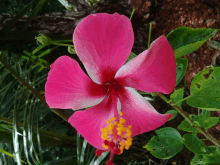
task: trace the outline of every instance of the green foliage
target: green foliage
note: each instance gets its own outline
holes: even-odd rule
[[[170,127],[166,127],[155,131],[158,136],[153,136],[147,145],[146,145],[143,147],[152,152],[151,153],[151,154],[158,158],[163,159],[167,159],[172,157],[181,151],[183,147],[182,138],[179,132],[175,129]]]
[[[49,150],[40,145],[53,146],[69,146],[74,145],[75,139],[68,137],[65,135],[56,134],[52,132],[44,130],[41,128],[49,129],[56,128],[60,127],[60,130],[68,130],[65,125],[61,124],[62,119],[56,119],[49,108],[37,98],[40,94],[35,91],[35,93],[30,93],[30,88],[25,85],[29,84],[34,89],[40,91],[45,83],[47,75],[47,71],[43,70],[38,72],[39,67],[30,61],[14,58],[14,56],[5,52],[0,57],[1,62],[0,67],[1,74],[0,79],[0,103],[1,101],[0,114],[1,118],[0,123],[0,144],[3,146],[2,149],[9,153],[15,153],[16,160],[7,158],[3,156],[0,157],[0,164],[21,164],[21,159],[31,165],[34,164],[39,164],[47,161],[49,156],[50,161],[57,158],[60,153],[53,153],[53,149],[49,154],[45,151]],[[72,155],[71,148],[70,150],[61,156],[63,157]],[[7,147],[6,147],[5,143],[9,143]],[[56,157],[52,158],[52,153]],[[12,72],[14,77],[10,76]],[[21,86],[21,80],[24,81]],[[3,58],[7,60],[3,62]],[[21,120],[24,123],[20,123]]]
[[[206,148],[209,148],[211,150],[215,150],[215,152],[213,153],[211,153],[203,155],[195,155],[191,162],[189,163],[192,165],[219,165],[220,163],[220,149],[218,147],[214,146],[210,146]]]
[[[186,147],[191,151],[196,154],[209,154],[214,152],[214,151],[207,147],[196,135],[188,134],[184,134],[183,137],[183,142]]]
[[[16,158],[14,155],[0,148],[0,153],[2,153],[13,158]],[[20,161],[26,164],[23,160],[18,160]]]
[[[194,78],[191,84],[190,91],[191,96],[187,99],[187,104],[189,104],[191,106],[200,108],[213,111],[217,111],[220,110],[220,67],[215,67],[217,68],[212,68],[204,70],[198,73]]]
[[[184,76],[187,69],[188,63],[188,59],[184,58],[178,58],[177,60],[176,58],[176,63],[177,67],[176,71],[177,75],[176,80],[177,78],[176,86],[179,84]]]
[[[177,106],[180,107],[181,107],[182,101],[181,100],[183,99],[184,93],[184,88],[179,88],[181,89],[174,90],[174,91],[171,95],[170,97],[174,104],[175,102]]]
[[[219,119],[218,117],[210,117],[210,111],[203,110],[199,116],[195,115],[190,115],[191,120],[196,123],[198,124],[194,126],[198,126],[205,129],[206,131],[210,128],[218,123]],[[190,124],[185,120],[183,121],[182,121],[180,125],[177,127],[181,130],[188,132],[196,132],[194,133],[199,132],[194,128],[193,128],[191,124]]]
[[[30,0],[1,0],[0,10],[2,14],[3,13],[13,15],[17,15],[29,2],[30,4]],[[47,0],[45,3],[44,7],[42,9],[38,14],[42,14],[46,12],[60,12],[64,11],[65,8],[60,5],[60,4],[57,0],[55,1],[51,0]],[[33,5],[35,6],[39,1],[40,0],[34,0]],[[28,11],[30,12],[26,13],[29,15],[31,10]]]
[[[172,113],[174,115],[168,120],[171,120],[175,118],[177,114],[177,111],[175,110],[170,110],[165,113],[167,114]]]
[[[196,29],[187,27],[180,27],[168,34],[167,38],[173,49],[175,54],[176,58],[178,58],[185,55],[190,53],[196,50],[202,46],[206,41],[214,36],[218,30],[216,29],[204,28],[200,28]]]

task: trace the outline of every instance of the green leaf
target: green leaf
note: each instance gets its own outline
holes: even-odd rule
[[[183,146],[184,146],[182,142],[182,138],[180,134],[176,129],[169,127],[166,128],[163,128],[155,131],[158,136],[153,136],[147,145],[146,145],[143,147],[152,152],[151,153],[151,154],[160,159],[167,159],[172,157],[182,150]]]
[[[80,165],[84,165],[85,153],[86,148],[87,144],[87,141],[84,139],[81,152],[80,161]]]
[[[184,88],[179,88],[181,89],[176,90],[172,93],[170,97],[173,102],[178,104],[175,104],[179,107],[180,107],[182,103],[181,99],[182,101],[184,93]]]
[[[52,48],[50,48],[41,53],[38,57],[40,58],[50,53],[54,50],[60,46],[56,46]]]
[[[80,164],[80,160],[81,150],[82,149],[81,146],[80,136],[81,136],[78,132],[77,134],[77,164]]]
[[[176,77],[177,79],[176,86],[179,84],[184,76],[187,69],[188,63],[188,59],[184,58],[180,58],[176,59],[177,70],[176,68],[177,75]]]
[[[201,114],[201,115],[198,116],[194,115],[190,115],[190,120],[191,118],[194,123],[193,124],[193,125],[198,126],[205,129],[206,131],[210,128],[218,123],[219,119],[218,117],[210,117],[210,111],[203,110]],[[181,130],[183,130],[187,132],[199,132],[190,125],[192,124],[190,124],[185,120],[183,121],[182,121],[180,125],[177,127]]]
[[[195,128],[193,131],[193,128],[189,122],[188,122],[184,119],[178,127],[178,129],[188,132],[193,132],[194,131],[198,132]]]
[[[203,28],[197,28],[197,29],[186,27],[180,27],[176,29],[169,34],[168,34],[167,38],[173,49],[175,54],[176,58],[178,58],[185,55],[190,53],[196,50],[202,46],[207,40],[213,37],[218,30],[217,29]]]
[[[40,45],[32,51],[32,54],[35,54],[46,46],[42,45]]]
[[[131,52],[129,57],[128,58],[126,62],[127,62],[136,57],[137,55],[132,52]]]
[[[196,136],[192,134],[184,134],[183,137],[183,142],[186,147],[191,151],[196,154],[207,154],[206,148],[207,146]]]
[[[203,125],[205,126],[203,126],[206,131],[210,128],[217,124],[219,121],[219,117],[211,117],[207,119],[203,122]]]
[[[212,111],[216,111],[220,110],[220,67],[215,67],[217,68],[212,68],[204,70],[198,73],[194,78],[191,84],[190,91],[191,95],[192,96],[187,99],[187,104],[189,104],[191,106]]]
[[[14,155],[0,148],[0,152],[11,157],[16,158]],[[27,164],[27,163],[20,159],[20,161],[26,164]]]
[[[191,162],[189,163],[192,165],[219,165],[220,163],[220,149],[218,147],[214,146],[210,146],[206,149],[215,148],[215,152],[213,153],[208,154],[204,155],[195,155]]]
[[[167,114],[172,113],[174,115],[168,120],[171,120],[175,118],[177,114],[177,111],[175,110],[170,110],[165,113]]]

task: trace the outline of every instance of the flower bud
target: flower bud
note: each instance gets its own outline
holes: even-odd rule
[[[46,35],[42,33],[40,33],[38,37],[35,37],[35,38],[41,45],[48,46],[52,44],[52,40]]]

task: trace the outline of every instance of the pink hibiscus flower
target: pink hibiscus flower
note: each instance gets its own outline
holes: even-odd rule
[[[173,114],[159,114],[150,103],[137,92],[134,88],[148,93],[155,92],[161,92],[167,94],[172,92],[176,83],[176,65],[174,53],[170,45],[165,36],[160,37],[152,43],[150,49],[146,50],[136,57],[123,65],[129,56],[134,42],[134,36],[132,26],[130,20],[125,16],[116,14],[97,13],[99,14],[92,14],[83,19],[77,26],[73,35],[73,41],[76,52],[83,64],[89,76],[84,73],[76,61],[67,56],[61,56],[52,64],[45,87],[45,95],[47,103],[51,108],[70,109],[74,110],[91,107],[83,111],[77,111],[69,118],[68,122],[92,145],[98,149],[97,155],[101,155],[102,151],[111,150],[110,160],[107,164],[112,164],[112,158],[113,154],[119,154],[123,152],[123,149],[128,149],[132,142],[132,137],[155,129],[161,126],[171,118]]]

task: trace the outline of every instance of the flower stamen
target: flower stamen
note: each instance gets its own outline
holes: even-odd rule
[[[117,119],[114,117],[110,119],[106,122],[108,124],[107,127],[101,129],[102,135],[101,133],[101,138],[104,140],[102,145],[106,150],[111,150],[111,154],[109,164],[111,164],[113,155],[114,154],[118,155],[123,153],[124,149],[128,150],[132,144],[132,139],[131,134],[132,136],[131,125],[125,127],[126,120],[122,117],[124,113],[120,112],[120,115],[119,120],[115,120]]]

